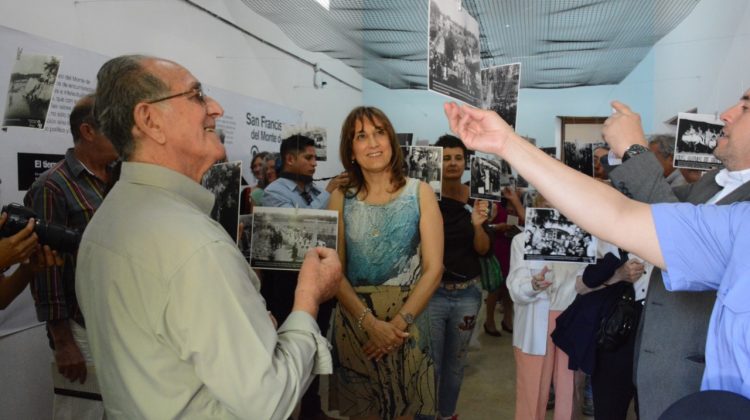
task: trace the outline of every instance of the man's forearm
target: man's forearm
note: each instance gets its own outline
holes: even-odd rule
[[[69,321],[68,319],[57,319],[53,320],[47,321],[47,327],[54,343],[56,349],[63,345],[74,341],[74,339]]]
[[[549,201],[574,222],[596,236],[643,256],[656,265],[662,267],[664,263],[659,246],[649,206],[629,199],[610,187],[566,166],[514,134],[505,145],[502,156]]]

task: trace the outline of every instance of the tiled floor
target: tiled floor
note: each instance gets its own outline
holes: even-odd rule
[[[515,362],[513,357],[512,340],[512,335],[505,332],[499,338],[490,336],[484,333],[482,328],[485,318],[485,310],[483,305],[477,325],[478,331],[476,335],[481,347],[470,351],[464,379],[457,409],[460,420],[505,420],[514,418],[515,388]],[[500,326],[502,314],[495,311],[496,325]],[[578,420],[593,420],[592,416],[588,417],[576,413]],[[547,412],[547,419],[552,419],[552,410]]]
[[[476,335],[482,348],[470,350],[457,410],[460,420],[482,420],[513,419],[515,395],[515,366],[512,347],[512,335],[503,332],[501,337],[493,337],[484,333],[482,328],[484,317],[480,317],[480,322],[477,326],[480,332]],[[497,326],[501,325],[497,319]]]

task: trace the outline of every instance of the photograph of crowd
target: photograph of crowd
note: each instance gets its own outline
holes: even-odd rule
[[[470,197],[476,199],[482,199],[494,201],[501,201],[503,187],[514,185],[515,181],[512,175],[511,167],[504,161],[494,156],[481,153],[477,153],[471,158],[470,177]]]
[[[253,214],[251,250],[251,258],[250,263],[253,268],[264,269],[289,270],[300,270],[305,253],[310,249],[319,246],[337,249],[338,215],[337,211],[284,208],[256,207]]]
[[[547,208],[527,208],[524,232],[525,237],[524,250],[524,260],[585,263],[592,264],[596,262],[596,238],[586,232],[563,216],[558,210]]]
[[[203,178],[201,184],[207,189],[213,193],[215,197],[215,202],[211,213],[211,217],[222,225],[231,237],[237,240],[239,219],[240,205],[241,173],[242,163],[241,161],[221,163],[212,166],[206,173]]]
[[[712,155],[716,146],[718,139],[722,136],[723,122],[715,116],[710,114],[678,113],[676,140],[673,165],[679,168],[709,170],[721,166],[721,162]]]
[[[60,64],[60,58],[54,56],[27,54],[19,53],[16,58],[10,78],[3,121],[3,127],[13,126],[43,129],[45,124]]]
[[[518,93],[520,86],[520,69],[521,63],[514,63],[505,65],[492,67],[481,70],[482,92],[482,99],[481,108],[494,110],[506,123],[515,128],[517,111]]]
[[[436,194],[438,201],[441,197],[442,173],[443,150],[441,147],[429,146],[403,146],[401,147],[404,158],[404,172],[408,177],[419,179],[429,184]]]
[[[454,0],[431,0],[429,8],[428,83],[428,88],[433,91],[459,100],[479,107],[481,91],[479,28],[477,21],[464,9],[458,7],[458,3]]]

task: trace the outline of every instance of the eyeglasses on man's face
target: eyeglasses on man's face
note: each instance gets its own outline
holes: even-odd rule
[[[179,93],[156,99],[145,102],[148,104],[153,104],[176,98],[180,97],[195,98],[202,104],[206,104],[206,96],[202,90],[202,86],[197,86],[199,87],[194,87],[186,91]]]

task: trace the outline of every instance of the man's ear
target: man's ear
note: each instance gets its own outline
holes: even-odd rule
[[[295,153],[287,153],[284,157],[284,163],[288,165],[289,165],[293,164],[296,160],[297,157]]]
[[[164,131],[164,123],[162,110],[157,106],[141,102],[133,109],[134,125],[133,134],[140,133],[137,137],[142,137],[150,139],[161,145],[166,144],[166,137]]]
[[[91,124],[84,122],[79,127],[80,136],[81,140],[88,142],[93,142],[96,137],[96,130]]]

